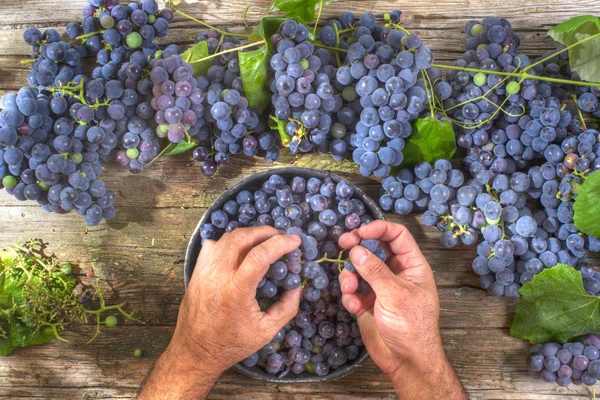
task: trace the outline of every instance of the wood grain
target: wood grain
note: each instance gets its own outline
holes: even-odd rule
[[[79,216],[47,214],[36,205],[19,202],[4,192],[0,193],[0,246],[22,238],[35,237],[49,241],[49,250],[64,260],[76,262],[83,272],[92,265],[105,286],[115,289],[111,301],[127,301],[146,324],[130,324],[105,331],[91,345],[85,345],[93,330],[92,326],[80,326],[67,333],[68,344],[57,343],[17,350],[12,356],[0,360],[0,399],[117,399],[134,398],[143,379],[170,340],[183,292],[183,259],[188,240],[204,211],[222,191],[244,178],[261,171],[288,165],[323,168],[323,159],[317,156],[283,157],[279,163],[270,164],[257,159],[235,158],[230,166],[221,169],[213,179],[207,179],[184,155],[158,161],[155,167],[135,176],[114,165],[106,166],[103,179],[118,195],[116,219],[96,227],[87,228]],[[441,250],[437,233],[422,226],[417,218],[388,215],[389,219],[408,225],[433,268],[440,293],[442,334],[448,355],[471,399],[481,400],[528,399],[590,399],[590,390],[583,387],[560,388],[528,377],[524,360],[528,345],[508,334],[516,301],[490,296],[478,287],[476,277],[469,268],[476,250],[462,247],[450,250]],[[464,37],[462,28],[466,20],[491,15],[510,19],[522,39],[522,50],[534,57],[555,46],[546,36],[548,28],[573,16],[585,14],[600,14],[600,2],[593,0],[552,1],[542,0],[416,0],[411,2],[363,1],[347,0],[332,4],[324,10],[325,19],[345,10],[357,12],[371,11],[380,16],[391,8],[411,9],[417,18],[411,29],[420,34],[432,49],[439,62],[450,62],[461,55]],[[30,53],[21,36],[28,27],[63,29],[69,21],[79,20],[85,0],[2,0],[0,4],[0,91],[17,90],[24,85],[28,69],[18,63]],[[210,399],[395,399],[390,381],[370,362],[351,376],[329,383],[314,385],[269,385],[229,371],[218,381],[210,395]],[[269,0],[257,0],[253,2],[202,0],[199,4],[182,6],[183,10],[212,24],[242,31],[241,13],[248,3],[253,5],[248,12],[248,22],[254,26],[268,7]],[[174,43],[188,45],[203,28],[178,16],[161,44]],[[333,169],[377,198],[379,182],[359,176],[351,164],[339,163]],[[134,358],[133,353],[136,348],[144,349],[144,357]]]

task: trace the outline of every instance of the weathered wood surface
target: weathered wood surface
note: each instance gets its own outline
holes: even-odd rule
[[[117,218],[98,227],[86,228],[79,215],[47,215],[37,205],[19,202],[4,193],[0,193],[0,246],[22,238],[35,237],[49,241],[49,250],[66,260],[78,263],[84,269],[94,265],[98,275],[115,291],[112,301],[128,301],[145,322],[145,326],[132,324],[105,331],[91,345],[85,345],[92,332],[92,326],[82,326],[65,334],[70,344],[58,343],[18,350],[11,357],[0,359],[0,398],[15,399],[106,399],[135,397],[142,380],[166,346],[172,333],[183,292],[183,258],[188,239],[206,208],[224,190],[245,177],[263,170],[291,164],[312,167],[322,166],[319,157],[287,158],[274,165],[252,159],[236,159],[210,180],[202,176],[197,166],[182,156],[159,161],[155,167],[136,177],[116,166],[107,166],[103,178],[118,195]],[[436,232],[424,228],[415,217],[400,218],[390,215],[389,219],[406,224],[412,231],[434,269],[442,304],[441,328],[448,355],[471,399],[590,399],[590,390],[582,387],[559,388],[528,377],[524,361],[528,344],[508,335],[509,327],[514,311],[514,301],[489,296],[479,288],[469,266],[476,250],[462,247],[451,250],[441,250]],[[325,8],[325,18],[347,9],[356,12],[373,11],[380,15],[392,8],[409,8],[416,13],[416,22],[411,29],[420,34],[433,50],[438,61],[448,62],[458,57],[463,47],[462,26],[466,20],[491,15],[509,18],[523,39],[522,49],[534,57],[555,46],[545,35],[548,28],[570,17],[583,14],[600,14],[600,3],[595,0],[550,1],[544,0],[453,0],[400,2],[372,1],[341,1]],[[0,0],[0,92],[20,89],[26,82],[27,68],[17,63],[30,52],[20,35],[30,26],[63,28],[69,22],[79,19],[85,0]],[[352,375],[331,383],[312,385],[282,385],[266,384],[228,371],[217,383],[210,396],[215,399],[387,399],[395,397],[389,380],[370,362]],[[241,31],[241,12],[249,3],[248,22],[254,25],[268,7],[269,0],[248,1],[204,1],[195,5],[184,5],[182,9],[212,24]],[[192,22],[177,17],[163,43],[189,44],[202,28]],[[374,198],[378,193],[378,184],[341,165],[336,165],[342,175],[356,183]],[[134,358],[133,353],[136,348],[144,349],[143,358]]]

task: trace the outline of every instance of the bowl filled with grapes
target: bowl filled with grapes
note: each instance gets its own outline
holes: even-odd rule
[[[246,178],[223,193],[208,209],[198,224],[187,250],[184,271],[185,283],[187,287],[204,240],[217,240],[226,232],[247,226],[270,225],[287,233],[299,235],[303,239],[299,248],[287,254],[271,266],[257,289],[256,297],[262,309],[266,309],[286,290],[303,288],[303,295],[297,315],[264,347],[234,367],[236,371],[251,377],[272,382],[318,382],[334,380],[347,375],[362,365],[368,358],[355,317],[345,310],[341,301],[341,292],[338,275],[345,268],[355,271],[347,256],[348,252],[337,245],[341,235],[376,219],[386,219],[377,204],[355,185],[332,173],[299,167],[287,167],[263,172]],[[365,240],[363,244],[384,260],[385,252],[373,241]],[[360,279],[359,291],[365,293],[372,289]]]

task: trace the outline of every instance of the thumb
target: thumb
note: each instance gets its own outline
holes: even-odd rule
[[[358,273],[373,288],[378,298],[388,297],[394,293],[394,284],[396,281],[396,276],[383,261],[363,246],[356,246],[351,249],[349,256]]]
[[[264,331],[268,333],[270,339],[278,332],[291,320],[297,315],[302,294],[301,288],[285,291],[278,300],[269,307],[264,314],[261,322],[264,323]]]

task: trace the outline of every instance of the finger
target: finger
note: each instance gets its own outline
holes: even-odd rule
[[[385,263],[367,249],[362,246],[354,246],[350,252],[350,258],[357,271],[360,275],[373,289],[378,296],[393,296],[394,290],[394,283],[397,278]]]
[[[268,239],[277,235],[281,235],[283,233],[271,226],[266,225],[262,226],[245,228],[239,228],[231,232],[225,233],[218,243],[221,249],[225,249],[230,253],[232,248],[238,249],[242,252],[244,256],[253,248]]]
[[[235,278],[240,286],[246,286],[249,290],[257,288],[259,282],[267,272],[270,266],[283,256],[299,247],[301,240],[297,235],[275,235],[250,250],[238,269]]]
[[[342,234],[339,239],[338,242],[341,247],[347,249],[349,249],[359,244],[361,239],[361,238],[358,233],[358,229],[353,230],[353,231]]]
[[[426,260],[414,238],[407,228],[403,225],[379,220],[363,226],[358,229],[358,234],[362,237],[368,239],[380,239],[381,241],[389,243],[389,248],[398,258],[401,269],[418,268],[425,268],[430,269],[429,265]]]
[[[291,320],[297,315],[302,294],[301,288],[285,291],[278,300],[269,307],[263,315],[261,322],[264,326],[269,338],[271,338]]]
[[[355,293],[342,295],[342,303],[348,312],[353,314],[360,315],[365,311],[369,309],[374,305],[376,297],[375,293],[372,291],[366,294],[359,294]]]
[[[358,276],[354,273],[349,272],[349,271],[345,269],[339,274],[340,287],[343,294],[351,294],[355,293],[358,289]]]

